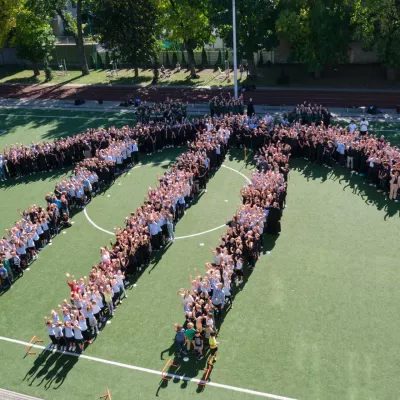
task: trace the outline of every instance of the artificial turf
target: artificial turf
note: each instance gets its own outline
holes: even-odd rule
[[[294,159],[288,189],[288,207],[284,213],[281,236],[267,238],[266,249],[251,276],[247,273],[245,286],[236,296],[233,310],[229,310],[219,333],[220,355],[211,376],[211,381],[299,399],[398,399],[399,354],[397,284],[400,277],[398,266],[399,206],[386,200],[362,179],[341,168],[328,169]],[[157,257],[128,292],[129,297],[118,309],[115,316],[85,353],[95,357],[160,370],[173,352],[173,323],[182,321],[183,313],[177,291],[180,287],[189,287],[189,274],[195,269],[204,273],[204,263],[211,260],[210,247],[215,247],[223,228],[206,234],[178,240]],[[47,354],[24,358],[25,347],[0,341],[0,358],[7,367],[1,369],[1,386],[46,399],[66,399],[97,398],[109,387],[114,399],[149,398],[187,398],[197,395],[197,384],[179,381],[159,387],[159,376],[65,356]],[[58,236],[13,288],[0,297],[0,335],[28,342],[34,334],[46,338],[43,317],[70,293],[64,279],[66,270],[80,276],[88,273],[91,265],[99,260],[99,248],[108,242],[110,236],[94,228],[81,213],[74,217],[74,226]],[[177,224],[176,236],[186,236],[219,226],[233,213],[239,201],[238,194],[245,177],[222,167],[210,181],[207,191]],[[133,170],[120,178],[112,187],[90,203],[87,210],[92,220],[107,231],[120,225],[127,214],[141,204],[148,186],[153,185],[157,175],[165,170],[168,162]],[[30,200],[30,188],[35,187],[35,202],[42,188],[44,194],[55,182],[50,180],[40,180],[1,189],[0,221],[13,222],[8,210]],[[209,386],[200,394],[201,398],[242,399],[252,396]],[[251,164],[244,166],[241,151],[230,151],[225,164],[247,176],[251,173]],[[189,361],[176,373],[202,378],[204,362]],[[179,149],[157,154],[154,160],[173,159],[180,153]],[[4,197],[7,192],[15,194],[10,198]]]

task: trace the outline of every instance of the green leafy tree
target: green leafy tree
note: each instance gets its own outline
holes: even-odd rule
[[[0,51],[4,47],[10,32],[16,25],[16,17],[18,12],[21,8],[24,0],[1,0],[0,3]]]
[[[375,48],[378,58],[387,69],[387,75],[390,80],[395,79],[396,75],[396,68],[400,68],[400,2],[397,0],[355,0],[354,5],[352,19],[352,23],[355,28],[355,38],[363,41],[365,48],[370,50]]]
[[[210,0],[198,0],[194,1],[184,0],[160,0],[160,9],[162,17],[162,21],[161,25],[165,28],[164,34],[168,40],[183,42],[188,56],[188,66],[191,72],[191,76],[195,76],[195,65],[194,50],[198,47],[202,46],[214,40],[212,33],[212,28],[209,15],[210,9]]]
[[[60,17],[64,25],[65,29],[69,31],[73,37],[75,41],[77,49],[78,57],[82,73],[82,75],[88,75],[90,71],[89,70],[84,50],[83,32],[84,26],[82,19],[82,14],[90,10],[95,2],[94,0],[74,0],[76,7],[76,16],[75,18],[68,9],[71,0],[27,0],[27,5],[37,16],[41,16],[43,18],[52,18],[56,16]]]
[[[96,14],[98,21],[98,31],[100,42],[108,49],[119,54],[122,59],[133,65],[135,72],[135,77],[139,75],[138,68],[140,63],[149,64],[152,57],[153,59],[159,50],[156,35],[156,25],[158,21],[158,10],[155,1],[151,0],[99,0],[97,3]]]
[[[203,68],[206,68],[208,64],[208,59],[207,54],[204,47],[202,49],[201,59],[201,63]]]
[[[348,46],[351,39],[350,16],[350,8],[346,0],[284,0],[281,5],[281,10],[276,23],[277,31],[285,38],[291,41],[293,60],[306,64],[310,72],[314,73],[315,77],[319,77],[321,71],[325,65],[346,61]]]
[[[55,42],[56,40],[52,32],[52,29],[48,21],[42,19],[41,17],[26,9],[21,9],[16,16],[16,24],[15,33],[12,40],[12,45],[16,48],[18,57],[31,61],[33,65],[34,76],[38,76],[40,74],[39,67],[39,62],[45,62],[47,69],[51,51],[55,48]]]
[[[227,48],[225,51],[225,61],[229,61],[229,51]]]
[[[236,0],[237,26],[237,38],[238,54],[244,54],[253,73],[255,69],[253,54],[262,49],[270,50],[278,44],[276,33],[275,24],[278,13],[278,0]],[[231,0],[210,0],[212,5],[212,21],[216,29],[218,34],[224,41],[228,47],[233,48],[232,17],[232,13]]]

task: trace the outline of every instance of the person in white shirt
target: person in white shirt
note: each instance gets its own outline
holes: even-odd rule
[[[348,129],[350,134],[353,134],[357,128],[357,126],[354,120],[351,120],[350,125],[349,123]]]
[[[368,128],[369,124],[367,120],[364,118],[363,117],[360,123],[360,134],[362,135],[366,135],[368,132]]]

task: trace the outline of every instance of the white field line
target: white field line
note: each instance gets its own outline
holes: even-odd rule
[[[218,226],[209,230],[202,232],[189,235],[175,237],[176,240],[190,238],[200,236],[214,231],[222,228],[227,224],[223,224],[223,225]],[[92,226],[101,231],[108,234],[114,235],[114,233],[103,228],[99,226],[93,221],[91,219],[88,214],[87,209],[86,207],[84,210],[84,214],[89,223],[93,225]],[[232,171],[242,176],[250,183],[250,179],[242,173],[241,172],[234,169],[223,164],[222,167],[223,167]],[[157,162],[159,163],[150,163],[142,165],[135,166],[133,169],[135,169],[146,166],[160,164],[161,162]],[[162,162],[170,162],[169,160],[166,160]]]
[[[49,115],[45,115],[23,114],[5,114],[1,113],[0,116],[24,118],[41,118],[62,119],[75,119],[96,120],[113,120],[124,121],[122,120],[131,121],[136,121],[136,119],[127,118],[114,116],[115,117],[101,117],[95,116],[91,117],[77,116],[79,115],[73,116]]]
[[[58,350],[53,350],[41,345],[34,344],[30,347],[37,349],[45,350],[45,351],[61,353],[70,356],[105,364],[152,374],[160,376],[162,375],[161,371],[141,367],[117,362],[81,354]],[[207,385],[233,391],[276,400],[295,400],[295,399],[283,396],[276,395],[264,392],[261,392],[243,388],[212,382],[207,382]],[[199,379],[167,373],[166,375],[172,378],[191,382],[199,384],[200,383],[205,383]],[[0,336],[0,340],[7,342],[27,346],[31,344],[18,340]]]

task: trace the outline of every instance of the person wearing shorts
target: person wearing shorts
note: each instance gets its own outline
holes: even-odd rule
[[[187,329],[185,331],[185,339],[187,347],[187,351],[190,351],[191,345],[191,343],[193,343],[195,333],[194,324],[191,322],[190,321],[187,325]]]
[[[197,358],[197,360],[200,360],[204,358],[203,351],[203,339],[199,330],[196,330],[193,342]]]
[[[210,334],[209,344],[210,346],[210,356],[208,357],[208,361],[207,361],[209,365],[213,365],[213,361],[214,363],[217,359],[217,355],[218,347],[219,342],[216,339],[216,332],[214,331],[213,330]]]

